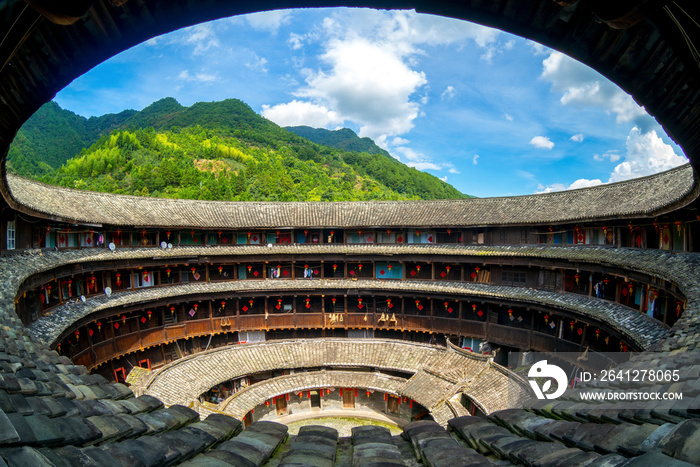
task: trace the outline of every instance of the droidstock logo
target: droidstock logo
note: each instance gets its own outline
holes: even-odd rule
[[[528,372],[529,382],[535,393],[538,399],[555,399],[559,397],[565,392],[567,384],[567,377],[565,373],[559,366],[551,364],[547,364],[547,360],[542,360],[533,365]],[[549,392],[552,384],[552,379],[547,379],[541,389],[535,378],[552,378],[556,381],[557,387],[554,392]]]

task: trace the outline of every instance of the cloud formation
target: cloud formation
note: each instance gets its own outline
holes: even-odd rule
[[[663,142],[654,130],[645,133],[635,126],[630,132],[627,138],[626,145],[627,150],[624,161],[615,167],[610,177],[610,182],[614,182],[636,178],[668,170],[688,162],[685,157],[677,155],[671,146]]]
[[[324,106],[302,101],[294,100],[288,103],[279,104],[274,106],[263,105],[262,116],[276,123],[281,126],[298,126],[305,125],[320,128],[329,128],[340,124],[344,121],[335,111],[331,110]]]
[[[261,31],[267,31],[276,34],[278,30],[281,26],[289,23],[292,18],[292,13],[288,10],[273,10],[246,15],[245,18],[248,23],[253,29]]]
[[[581,133],[573,135],[570,138],[571,141],[578,142],[583,142],[584,138],[584,135]]]
[[[408,160],[411,166],[421,169],[441,170],[449,166],[433,162],[431,158],[411,150],[406,139],[400,137],[413,130],[415,120],[422,115],[421,107],[429,102],[428,77],[419,68],[419,59],[424,53],[421,47],[471,42],[486,51],[496,47],[501,32],[478,25],[437,16],[419,15],[410,11],[398,11],[379,13],[367,10],[344,10],[326,17],[317,29],[304,35],[291,34],[287,42],[291,50],[303,50],[307,44],[319,43],[323,51],[319,57],[321,64],[319,69],[305,69],[305,84],[293,91],[294,100],[289,103],[263,106],[263,115],[281,125],[300,124],[325,127],[352,124],[359,126],[358,136],[372,138],[380,146],[390,151],[394,157]],[[457,90],[449,84],[441,95],[441,99],[451,99]],[[502,48],[513,47],[512,42]]]
[[[632,98],[613,83],[605,79],[594,70],[579,62],[559,52],[552,52],[543,62],[543,70],[540,78],[552,84],[552,90],[563,94],[559,101],[564,105],[592,106],[602,108],[607,112],[615,114],[617,123],[631,122],[635,125],[647,131],[657,123]]]
[[[531,139],[530,144],[537,148],[551,150],[555,145],[548,137],[540,136],[536,136]]]

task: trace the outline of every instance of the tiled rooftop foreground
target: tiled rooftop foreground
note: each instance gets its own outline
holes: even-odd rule
[[[426,201],[325,202],[229,202],[138,197],[83,191],[49,185],[9,174],[7,179],[12,195],[21,205],[56,218],[79,223],[148,227],[175,227],[225,229],[229,228],[346,227],[382,226],[387,228],[425,226],[474,226],[544,224],[590,219],[600,220],[636,215],[650,216],[668,209],[691,195],[695,186],[693,171],[689,164],[666,172],[633,180],[588,188],[527,196]]]
[[[212,283],[191,283],[158,288],[147,288],[113,294],[108,297],[104,295],[89,298],[86,302],[69,303],[56,308],[50,315],[40,318],[28,326],[29,331],[42,342],[54,346],[63,333],[75,322],[96,312],[167,298],[181,298],[189,295],[251,292],[270,293],[293,293],[298,291],[320,293],[336,290],[349,291],[356,290],[404,294],[418,292],[481,298],[493,298],[553,307],[607,323],[641,348],[646,348],[666,336],[669,332],[659,322],[626,306],[604,300],[576,294],[565,294],[521,287],[499,286],[477,283],[419,281],[323,279],[311,281],[305,279],[287,280],[246,280]]]
[[[238,422],[211,415],[199,423],[197,414],[182,406],[163,407],[159,400],[145,395],[134,399],[126,386],[110,383],[61,357],[28,335],[13,310],[13,297],[22,280],[32,274],[67,262],[77,263],[99,257],[103,260],[135,256],[152,258],[162,254],[183,257],[193,254],[216,255],[217,248],[180,248],[166,252],[147,250],[52,252],[29,252],[0,259],[3,280],[0,286],[0,421],[0,455],[8,465],[169,465],[189,460],[194,465],[262,465],[284,438],[285,429],[275,430],[270,424],[261,436],[251,426],[247,437],[222,442]],[[574,389],[561,402],[533,405],[528,411],[519,409],[493,413],[488,420],[467,418],[474,424],[487,423],[470,438],[476,450],[446,441],[416,443],[419,455],[436,465],[462,465],[467,458],[486,465],[494,460],[522,465],[679,465],[700,464],[700,426],[697,402],[691,410],[656,410],[653,404],[640,404],[610,411],[605,405],[577,401]],[[655,344],[653,348],[671,350],[673,355],[662,360],[652,352],[638,354],[628,366],[675,368],[684,369],[682,382],[690,399],[700,396],[696,388],[700,367],[694,358],[700,337],[698,326],[698,300],[700,293],[698,255],[639,250],[587,248],[515,247],[406,247],[428,254],[452,254],[557,258],[623,266],[667,279],[678,285],[689,299],[685,314],[672,330],[670,337]],[[381,247],[340,246],[336,248],[369,253],[381,251]],[[536,417],[529,423],[504,420],[509,413],[516,417]],[[304,251],[291,246],[276,251]],[[404,462],[415,462],[415,456],[404,457]],[[509,432],[495,431],[498,425]]]

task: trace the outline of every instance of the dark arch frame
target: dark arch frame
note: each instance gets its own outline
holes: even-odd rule
[[[142,41],[179,28],[223,17],[268,10],[301,7],[365,7],[385,9],[409,9],[471,21],[501,29],[539,42],[563,52],[595,69],[627,91],[657,119],[673,139],[682,147],[694,166],[700,168],[700,111],[700,68],[690,52],[688,41],[700,36],[700,28],[695,28],[698,16],[692,0],[677,0],[672,7],[684,8],[672,18],[671,12],[661,9],[663,2],[655,0],[640,2],[645,7],[607,7],[605,2],[589,0],[506,0],[500,1],[400,0],[290,0],[262,0],[258,2],[243,2],[230,0],[180,1],[152,0],[74,0],[57,6],[42,0],[25,0],[43,12],[44,16],[21,0],[9,0],[3,3],[4,16],[0,21],[0,28],[8,31],[0,46],[0,191],[11,208],[31,214],[32,210],[14,200],[7,186],[5,162],[9,146],[17,130],[38,108],[74,79],[106,59]]]

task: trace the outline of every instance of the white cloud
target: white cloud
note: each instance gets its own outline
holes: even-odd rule
[[[320,58],[331,67],[326,71],[320,70],[311,73],[307,80],[308,86],[297,91],[295,96],[326,104],[346,120],[357,122],[360,126],[359,136],[368,136],[376,140],[406,133],[413,128],[413,120],[418,117],[419,104],[411,100],[411,95],[428,82],[424,73],[411,70],[396,53],[381,44],[370,42],[362,37],[344,41],[335,40],[330,43],[325,54]]]
[[[551,49],[550,49],[543,45],[539,43],[532,41],[528,41],[527,43],[531,48],[535,56],[541,56],[546,55],[551,52]]]
[[[278,30],[282,25],[287,24],[292,20],[292,13],[288,10],[275,10],[273,11],[268,11],[250,14],[245,16],[246,19],[250,26],[254,29],[262,31],[268,31],[274,34],[276,34]]]
[[[441,178],[438,178],[444,182],[446,182],[448,177],[446,176],[445,176]]]
[[[454,174],[459,174],[460,172],[460,171],[453,167],[452,167],[448,169],[448,172]]]
[[[671,146],[663,142],[654,130],[647,132],[642,132],[638,127],[634,127],[628,135],[626,143],[626,153],[624,161],[615,167],[610,178],[610,182],[614,182],[641,177],[673,168],[688,162],[685,157],[677,155]]]
[[[547,137],[541,136],[536,136],[531,139],[530,144],[537,148],[550,150],[554,147],[554,143]]]
[[[581,133],[573,135],[570,138],[571,141],[578,142],[583,142],[584,138],[584,135]]]
[[[479,155],[474,155],[472,159],[472,163],[473,165],[477,165],[478,163]]]
[[[301,49],[307,43],[319,43],[324,52],[319,56],[322,65],[318,69],[306,70],[306,83],[292,93],[295,100],[288,104],[268,105],[263,107],[263,115],[278,123],[277,119],[287,122],[294,116],[295,123],[316,126],[317,122],[354,124],[359,128],[358,135],[372,138],[379,145],[393,153],[401,153],[407,141],[399,137],[409,132],[414,126],[414,121],[424,114],[420,108],[429,101],[429,88],[426,74],[419,69],[419,58],[426,53],[420,47],[453,44],[465,45],[470,41],[488,52],[497,46],[502,33],[497,30],[462,21],[439,16],[420,15],[412,11],[379,12],[360,9],[335,12],[323,19],[319,27],[305,35],[291,34],[286,43],[294,50]],[[425,168],[429,164],[440,167],[425,156],[412,160]],[[449,85],[443,94],[443,98],[453,97],[456,89]],[[308,121],[299,120],[305,115],[312,119]],[[303,101],[307,107],[300,107]]]
[[[193,52],[194,55],[202,55],[211,48],[220,46],[219,41],[214,32],[212,23],[206,23],[193,26],[184,30],[185,35],[184,39],[184,43],[195,46]]]
[[[606,183],[617,182],[649,175],[674,168],[688,162],[685,157],[677,155],[671,146],[663,142],[654,130],[647,132],[642,132],[638,127],[634,127],[627,136],[625,160],[615,167],[607,182],[603,182],[599,179],[580,179],[567,186],[560,183],[555,183],[547,186],[539,185],[537,193],[546,193],[594,186]],[[617,150],[611,150],[601,155],[594,155],[594,159],[600,161],[609,160],[614,163],[622,157]]]
[[[448,98],[446,99],[451,99],[455,94],[455,89],[452,85],[448,85],[444,92],[440,95],[442,99]]]
[[[551,83],[553,91],[563,94],[559,101],[564,105],[592,106],[602,108],[607,112],[615,114],[617,123],[633,122],[639,126],[647,129],[656,124],[653,118],[627,94],[615,85],[587,66],[559,52],[552,52],[543,62],[543,70],[541,78]]]
[[[603,154],[594,154],[593,158],[597,161],[602,161],[609,160],[610,162],[614,162],[618,161],[621,157],[618,151],[616,150],[611,150],[607,151]]]
[[[324,106],[300,101],[294,100],[291,102],[272,106],[264,105],[261,114],[266,118],[281,126],[295,126],[306,125],[318,128],[332,128],[342,123],[343,119],[339,117],[335,111],[329,109]]]
[[[513,121],[513,117],[510,114],[506,113],[502,115],[504,116],[503,117],[508,121]]]
[[[267,64],[267,60],[263,57],[259,57],[257,54],[253,53],[252,61],[246,63],[246,67],[250,69],[255,71],[259,71],[263,73],[268,73]]]
[[[219,77],[215,74],[211,74],[202,72],[191,75],[188,70],[184,70],[178,74],[177,79],[181,81],[195,82],[205,84],[210,84],[219,81]]]
[[[602,180],[596,179],[591,180],[587,179],[578,179],[568,186],[568,187],[563,184],[559,183],[552,184],[547,186],[539,185],[536,194],[547,193],[584,188],[591,187],[603,184]]]
[[[295,33],[291,33],[287,42],[289,45],[293,50],[297,50],[303,47],[304,40],[303,36]]]

